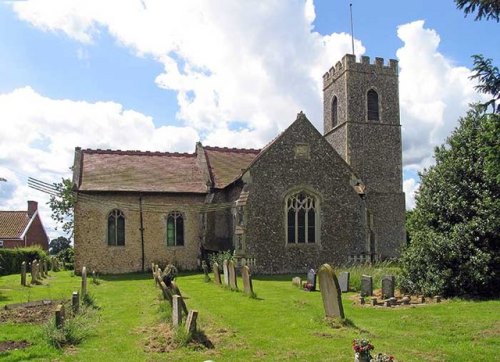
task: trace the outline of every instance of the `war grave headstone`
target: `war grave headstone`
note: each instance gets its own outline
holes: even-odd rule
[[[328,264],[323,264],[320,268],[318,273],[320,289],[322,296],[325,313],[326,317],[332,317],[345,318],[341,297],[341,293],[339,284],[336,276],[334,272],[332,267]]]
[[[306,290],[311,291],[316,291],[316,283],[317,275],[315,270],[314,269],[310,269],[307,275],[307,279],[305,287]]]
[[[339,283],[341,290],[341,292],[348,292],[349,290],[350,284],[349,286],[350,278],[350,272],[341,272],[338,277]]]
[[[229,281],[230,287],[232,290],[236,290],[238,289],[237,284],[237,278],[234,263],[232,260],[228,262],[228,267]]]
[[[250,272],[249,267],[245,265],[241,269],[242,280],[243,280],[244,291],[247,295],[252,296],[254,295],[252,281]]]
[[[229,285],[228,266],[228,262],[229,261],[225,260],[223,262],[223,273],[224,285],[227,286]]]
[[[371,276],[366,275],[362,275],[361,280],[361,295],[364,296],[372,296],[373,294],[373,281]]]
[[[394,297],[395,287],[395,277],[392,275],[387,275],[382,278],[381,282],[382,286],[382,296],[385,300],[386,299]]]
[[[221,278],[220,274],[219,267],[218,263],[215,262],[213,265],[213,269],[214,277],[215,284],[220,285],[221,283]]]

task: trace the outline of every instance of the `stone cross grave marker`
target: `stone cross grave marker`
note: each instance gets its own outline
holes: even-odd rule
[[[309,291],[315,291],[316,289],[316,283],[317,275],[314,269],[310,269],[307,275],[307,284],[311,286],[310,287]]]
[[[196,324],[198,313],[198,311],[194,310],[190,310],[192,311],[189,311],[186,321],[186,332],[188,333],[192,333],[196,331]]]
[[[250,272],[249,267],[245,265],[241,268],[241,272],[243,283],[244,291],[247,295],[252,296],[254,295],[252,281]]]
[[[300,288],[301,286],[301,278],[299,277],[296,277],[292,278],[292,285],[296,286]]]
[[[215,284],[220,285],[221,283],[221,279],[220,274],[219,267],[218,263],[215,262],[213,265],[213,269]]]
[[[21,265],[21,284],[22,286],[26,286],[26,263],[24,260]]]
[[[223,263],[223,273],[224,285],[227,286],[229,285],[228,266],[228,264],[227,260],[224,260]]]
[[[371,276],[366,275],[362,275],[361,280],[361,295],[364,296],[372,296],[373,294],[373,281]]]
[[[73,314],[77,314],[79,310],[79,295],[78,291],[76,291],[72,293],[72,306]]]
[[[318,273],[319,277],[320,289],[322,296],[325,312],[325,316],[330,317],[345,318],[341,297],[341,293],[339,284],[336,276],[332,268],[329,264],[323,264],[320,268]]]
[[[173,295],[172,316],[172,322],[174,327],[178,327],[181,325],[182,321],[182,308],[181,303],[182,297],[178,295]]]
[[[85,265],[82,269],[82,274],[81,289],[82,293],[81,291],[82,298],[86,298],[85,297],[87,293],[87,271]]]
[[[341,290],[341,292],[348,292],[349,290],[350,273],[348,272],[341,272],[338,279]]]
[[[238,289],[237,284],[237,278],[234,263],[232,260],[228,262],[228,267],[229,281],[230,287],[232,290],[236,290]]]
[[[387,275],[383,277],[381,282],[382,286],[382,296],[385,300],[386,299],[394,297],[395,287],[395,279],[394,275]]]

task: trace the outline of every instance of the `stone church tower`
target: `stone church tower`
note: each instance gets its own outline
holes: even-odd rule
[[[375,58],[375,63],[370,65],[370,58],[365,56],[361,57],[361,63],[357,63],[354,55],[348,54],[323,76],[324,106],[324,137],[351,167],[365,187],[366,219],[369,238],[365,252],[370,255],[371,259],[397,257],[405,240],[404,222],[405,218],[405,200],[402,188],[402,153],[398,82],[398,64],[396,60],[390,60],[386,67],[382,58]]]

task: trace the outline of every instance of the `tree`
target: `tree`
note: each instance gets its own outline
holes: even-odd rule
[[[500,207],[499,164],[491,165],[490,155],[500,153],[500,147],[496,136],[500,130],[500,116],[496,114],[487,114],[482,107],[474,107],[460,122],[445,144],[435,149],[436,164],[421,174],[421,185],[416,198],[416,206],[407,224],[411,235],[411,243],[402,256],[403,274],[402,287],[412,292],[428,294],[484,296],[499,293],[498,286],[500,282]]]
[[[492,19],[498,22],[500,21],[500,0],[455,0],[458,9],[464,10],[466,16],[473,13],[477,10],[475,20],[480,20],[484,17],[487,20]]]
[[[500,72],[498,68],[492,64],[492,59],[485,59],[483,55],[473,55],[474,63],[473,72],[475,73],[469,78],[474,79],[478,79],[480,83],[475,88],[480,92],[492,96],[492,99],[480,105],[486,108],[491,105],[493,109],[493,113],[500,113],[500,102],[497,106],[495,102],[500,101]]]
[[[49,244],[49,248],[51,256],[52,255],[56,255],[60,252],[66,249],[71,248],[71,241],[68,239],[62,236],[59,237],[51,240]]]
[[[60,183],[54,183],[54,188],[57,196],[51,196],[48,203],[52,212],[51,216],[53,220],[62,225],[62,228],[65,233],[69,234],[69,239],[71,239],[73,235],[74,219],[74,209],[75,195],[73,191],[73,184],[71,180],[63,178]]]

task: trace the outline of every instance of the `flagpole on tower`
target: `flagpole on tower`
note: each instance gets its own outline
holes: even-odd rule
[[[350,11],[351,33],[352,50],[352,54],[355,55],[354,44],[353,26],[352,8],[352,3],[350,3]]]

